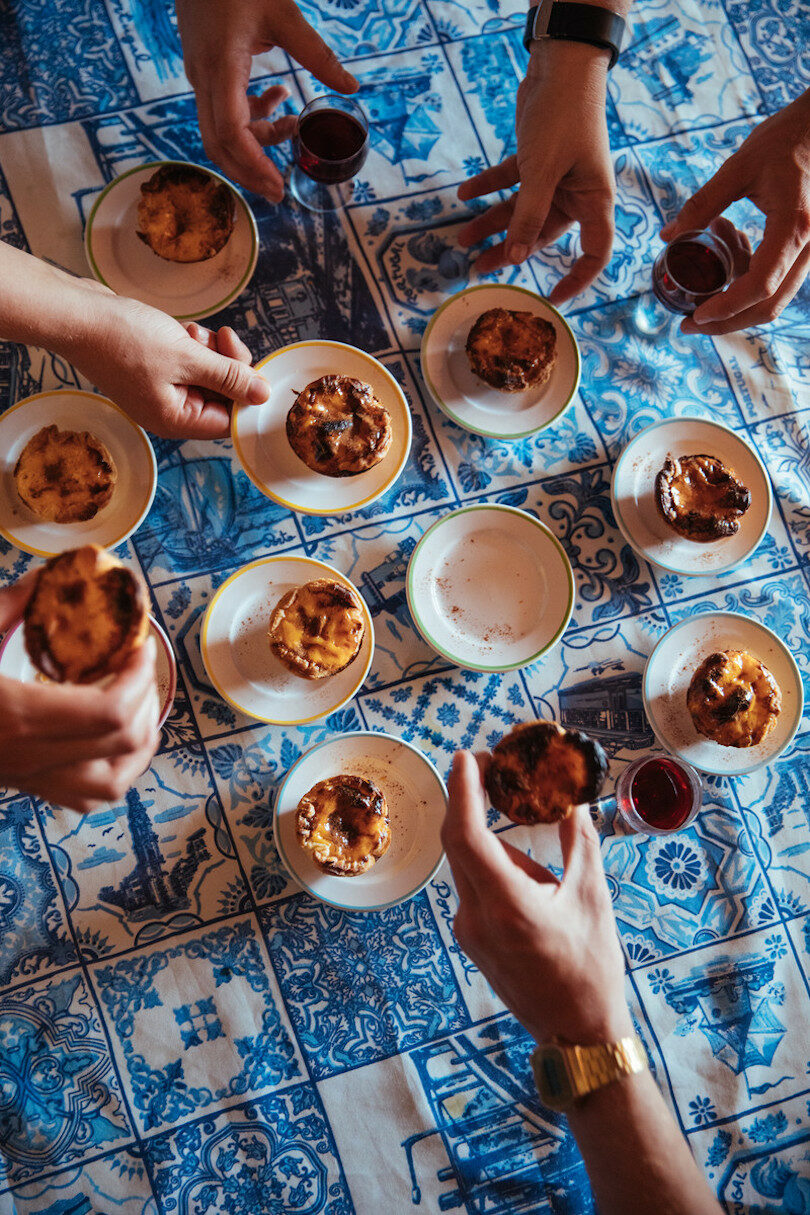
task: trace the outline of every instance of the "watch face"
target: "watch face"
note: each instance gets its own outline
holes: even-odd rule
[[[575,1097],[564,1054],[557,1046],[549,1045],[536,1052],[534,1063],[535,1076],[541,1098],[552,1108],[564,1108],[572,1102]]]

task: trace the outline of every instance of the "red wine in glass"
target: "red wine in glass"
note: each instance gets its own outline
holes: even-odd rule
[[[702,785],[695,769],[689,764],[670,756],[655,756],[635,761],[622,773],[617,783],[616,796],[618,809],[627,822],[637,831],[655,834],[666,834],[681,829],[693,820],[702,802]]]
[[[299,202],[310,209],[321,211],[338,209],[348,202],[347,192],[328,188],[351,181],[365,162],[368,150],[368,122],[360,106],[351,99],[336,95],[317,98],[308,104],[299,116],[294,141],[294,166],[291,179],[292,192]]]
[[[727,245],[710,230],[684,233],[665,247],[656,259],[653,268],[653,290],[657,298],[668,310],[690,316],[698,306],[726,287],[733,279],[733,258]]]

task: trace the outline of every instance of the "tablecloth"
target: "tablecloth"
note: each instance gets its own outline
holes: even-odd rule
[[[420,376],[419,339],[435,307],[475,278],[455,235],[471,208],[456,201],[456,185],[513,148],[513,96],[525,65],[520,0],[303,0],[301,8],[358,76],[373,138],[352,206],[336,219],[251,197],[262,246],[253,282],[213,323],[231,323],[259,357],[291,341],[318,336],[348,341],[375,354],[402,384],[413,411],[413,451],[400,482],[380,502],[340,518],[296,515],[261,496],[236,464],[230,443],[156,441],[160,481],[151,514],[119,553],[143,572],[180,664],[178,694],[154,762],[122,803],[87,817],[5,791],[0,802],[0,1209],[3,1215],[345,1213],[584,1213],[594,1210],[582,1164],[564,1120],[540,1107],[527,1069],[531,1042],[453,941],[454,889],[447,867],[411,901],[369,916],[326,907],[299,890],[280,865],[270,831],[274,786],[304,748],[353,728],[388,731],[417,745],[446,773],[456,747],[487,747],[514,722],[541,716],[584,722],[608,749],[614,773],[655,746],[641,707],[640,674],[657,639],[677,620],[718,607],[749,613],[776,631],[791,646],[806,682],[810,668],[809,295],[768,329],[715,340],[680,336],[675,318],[649,325],[650,272],[660,226],[762,119],[810,84],[810,9],[798,0],[638,0],[627,47],[610,79],[608,118],[618,185],[616,250],[606,272],[566,310],[582,352],[582,385],[571,407],[549,430],[515,444],[483,439],[457,428],[429,402]],[[810,732],[805,718],[793,749],[770,768],[735,780],[707,778],[704,809],[692,828],[668,839],[633,836],[603,815],[603,852],[627,963],[629,1001],[661,1087],[700,1165],[730,1212],[810,1212],[810,857]],[[205,160],[172,15],[164,0],[11,0],[0,8],[0,236],[83,275],[82,224],[105,182],[152,158]],[[334,564],[361,588],[375,620],[377,644],[369,679],[350,706],[307,728],[269,728],[237,714],[210,687],[199,654],[200,617],[215,587],[247,560],[275,553],[307,554]],[[408,556],[426,527],[460,502],[506,502],[537,514],[559,537],[576,571],[576,609],[560,645],[530,668],[498,677],[452,668],[421,641],[410,620],[403,585]],[[738,431],[763,457],[776,493],[769,533],[746,566],[715,579],[683,579],[646,566],[619,536],[608,499],[611,467],[630,436],[664,416],[714,417]],[[85,384],[71,366],[43,351],[0,345],[0,408],[41,389]],[[572,237],[495,278],[547,292],[576,249]],[[278,50],[257,60],[256,89],[276,77],[291,87],[290,112],[321,89]],[[0,581],[16,579],[34,560],[0,541]],[[756,232],[758,215],[741,204],[738,218]]]

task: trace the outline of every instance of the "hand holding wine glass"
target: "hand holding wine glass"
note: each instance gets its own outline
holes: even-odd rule
[[[262,149],[292,136],[297,121],[291,114],[271,121],[270,114],[288,94],[283,86],[273,85],[259,97],[247,96],[253,57],[278,46],[329,88],[344,94],[355,92],[359,82],[342,67],[335,54],[303,17],[293,0],[175,0],[186,73],[196,95],[200,129],[206,153],[231,179],[277,204],[284,195],[282,176]]]

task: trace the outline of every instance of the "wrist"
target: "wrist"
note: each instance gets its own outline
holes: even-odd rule
[[[542,39],[533,43],[526,74],[526,79],[549,85],[564,91],[563,95],[568,96],[572,89],[572,80],[580,94],[593,92],[603,105],[607,89],[609,52],[603,48],[580,42],[552,39]]]
[[[626,1005],[600,1011],[583,1009],[585,1015],[569,1016],[553,1024],[536,1021],[523,1021],[530,1034],[539,1045],[553,1041],[565,1045],[593,1045],[616,1042],[635,1032],[629,1009]]]

